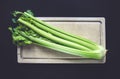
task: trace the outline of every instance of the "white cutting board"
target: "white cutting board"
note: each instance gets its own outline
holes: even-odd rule
[[[83,17],[85,18],[81,17],[37,17],[40,18],[42,20],[46,21],[48,23],[57,27],[66,31],[74,34],[80,36],[82,36],[94,41],[95,42],[101,45],[105,48],[105,19],[102,17]],[[105,63],[105,59],[106,57],[102,58],[104,59],[98,60],[90,59],[86,58],[82,58],[78,56],[75,56],[67,54],[60,52],[55,51],[50,49],[39,46],[33,45],[28,45],[30,46],[21,47],[17,47],[17,51],[18,63],[47,63],[45,64],[50,63],[65,63],[63,64],[68,63]]]

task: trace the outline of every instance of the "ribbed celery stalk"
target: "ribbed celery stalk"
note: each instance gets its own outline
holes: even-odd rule
[[[44,31],[39,28],[39,29],[30,23],[29,23],[25,21],[20,18],[19,17],[18,22],[19,22],[25,25],[33,30],[37,33],[44,37],[49,38],[47,39],[53,40],[53,41],[58,43],[64,45],[78,49],[83,50],[91,50],[86,47],[79,44],[74,43],[60,38],[53,35]]]
[[[45,31],[50,33],[63,39],[68,40],[72,42],[74,42],[86,47],[92,50],[95,50],[99,48],[97,46],[86,42],[72,37],[59,32],[49,28],[33,20],[30,20],[30,22],[39,28]]]
[[[27,38],[32,41],[36,44],[36,43],[41,46],[49,48],[55,50],[69,54],[76,55],[77,56],[81,56],[87,58],[100,59],[104,56],[104,53],[101,53],[104,51],[84,51],[77,49],[76,49],[69,47],[61,45],[47,41],[43,40],[44,39],[35,38],[31,36],[26,35],[24,32],[19,32],[20,34],[26,38]]]
[[[55,27],[54,26],[47,23],[39,19],[34,17],[34,16],[31,15],[26,12],[24,12],[24,16],[25,15],[31,18],[32,19],[33,19],[41,24],[45,25],[47,27],[59,32],[72,37],[76,38],[91,44],[96,45],[96,43],[88,39],[78,36],[75,35],[64,31]]]

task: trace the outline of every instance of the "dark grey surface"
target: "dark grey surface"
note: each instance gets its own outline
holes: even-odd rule
[[[119,18],[120,14],[119,9],[119,0],[11,0],[1,0],[0,5],[0,31],[1,40],[0,43],[1,55],[0,59],[1,63],[0,68],[2,69],[0,70],[2,79],[6,79],[10,78],[17,79],[31,79],[36,78],[45,79],[49,78],[49,79],[53,78],[62,79],[84,78],[95,79],[107,79],[105,78],[113,79],[117,78],[119,79],[120,68],[119,59],[119,54],[120,56],[119,49],[120,47],[118,42],[120,39],[118,36],[119,32]],[[85,17],[97,17],[101,16],[106,18],[107,40],[107,50],[108,48],[109,52],[107,55],[107,61],[105,64],[97,65],[99,64],[93,65],[94,64],[85,65],[87,64],[82,65],[76,64],[75,66],[74,64],[70,65],[56,65],[38,64],[34,65],[30,64],[18,64],[17,61],[16,46],[13,45],[11,41],[11,35],[9,31],[7,30],[8,26],[12,25],[10,12],[14,11],[15,10],[19,10],[24,11],[28,9],[31,9],[35,14],[37,16],[43,16],[48,17],[46,16],[55,17],[70,17],[74,16]]]

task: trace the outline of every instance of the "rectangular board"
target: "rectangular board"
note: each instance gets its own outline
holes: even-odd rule
[[[101,45],[105,48],[106,48],[105,41],[105,19],[102,17],[37,17],[44,21],[52,25],[54,25],[54,26],[64,30],[67,32],[80,36],[82,36],[91,40]],[[71,55],[56,51],[43,47],[35,45],[27,45],[29,46],[19,47],[18,45],[17,50],[18,63],[43,63],[45,64],[50,63],[48,64],[57,63],[72,63],[70,64],[79,63],[105,63],[106,56],[105,58],[104,56],[104,58],[100,60],[96,60],[92,59],[84,58],[77,56],[75,56]]]

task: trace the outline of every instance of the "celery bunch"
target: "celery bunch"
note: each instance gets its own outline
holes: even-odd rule
[[[88,39],[68,33],[63,30],[53,26],[33,16],[33,13],[30,11],[22,12],[16,11],[12,14],[15,16],[16,20],[15,19],[13,20],[17,25],[17,26],[13,28],[14,27],[9,27],[9,29],[12,33],[13,43],[19,46],[23,46],[31,44],[35,44],[38,45],[55,50],[65,53],[66,53],[70,54],[87,58],[100,59],[102,59],[105,55],[106,50],[101,46]]]

